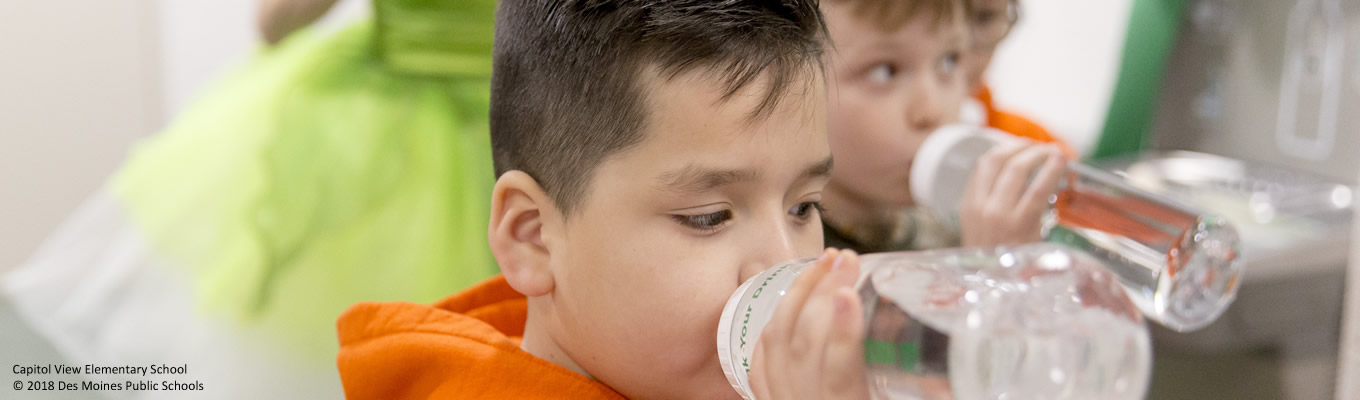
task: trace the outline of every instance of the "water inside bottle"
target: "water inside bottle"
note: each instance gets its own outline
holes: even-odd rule
[[[1045,227],[1047,240],[1066,244],[1095,256],[1123,281],[1130,297],[1147,316],[1172,329],[1186,331],[1198,329],[1215,320],[1234,299],[1241,269],[1237,232],[1222,219],[1132,188],[1117,177],[1081,164],[1074,164],[1065,189],[1055,195],[1054,206]]]
[[[1137,399],[1144,395],[1150,363],[1150,343],[1140,314],[1113,277],[1101,269],[1098,261],[1054,246],[1047,251],[996,254],[981,250],[974,254],[955,254],[930,261],[928,257],[896,261],[888,265],[875,265],[860,288],[868,322],[865,345],[870,385],[877,399],[980,399],[984,398]]]

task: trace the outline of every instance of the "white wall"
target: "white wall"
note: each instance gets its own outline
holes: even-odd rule
[[[223,72],[231,65],[245,59],[255,46],[259,36],[255,27],[256,1],[221,0],[209,1],[157,0],[159,33],[155,44],[161,50],[158,61],[162,68],[161,82],[162,110],[166,117],[176,115],[206,83]]]
[[[1022,0],[1022,14],[1020,22],[999,49],[987,76],[998,106],[1032,118],[1069,142],[1076,149],[1084,153],[1093,147],[1103,125],[1116,77],[1132,0]]]
[[[54,226],[110,174],[119,163],[128,143],[151,132],[162,118],[158,55],[155,44],[155,9],[149,2],[90,0],[47,0],[43,1],[0,1],[0,210],[0,271],[11,267],[27,255]]]

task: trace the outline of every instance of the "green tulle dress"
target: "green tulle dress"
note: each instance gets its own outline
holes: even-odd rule
[[[227,315],[244,324],[261,328],[311,357],[333,357],[335,346],[334,320],[347,307],[359,301],[433,301],[498,272],[486,243],[490,188],[494,182],[487,124],[494,1],[459,0],[375,0],[373,18],[329,34],[304,30],[267,49],[216,82],[160,135],[138,146],[113,181],[110,189],[153,252],[170,266],[185,269],[200,312]]]

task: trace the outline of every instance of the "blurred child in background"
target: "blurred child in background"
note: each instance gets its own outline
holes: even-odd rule
[[[961,114],[981,72],[977,59],[990,56],[997,35],[995,23],[1003,24],[1002,36],[1014,19],[998,18],[983,24],[972,6],[962,0],[827,0],[822,3],[834,46],[829,56],[831,88],[828,136],[837,162],[825,195],[824,235],[828,246],[853,249],[864,253],[957,246],[991,246],[1039,241],[1041,217],[1063,167],[1061,151],[1056,146],[1027,141],[1011,146],[999,146],[984,156],[969,183],[960,212],[960,226],[957,231],[915,206],[908,182],[911,162],[925,138],[942,125],[961,122]],[[1018,135],[1051,142],[1054,138]]]

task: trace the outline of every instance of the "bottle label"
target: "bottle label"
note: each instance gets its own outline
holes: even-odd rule
[[[749,279],[739,287],[729,299],[724,309],[719,325],[717,341],[720,361],[725,375],[736,391],[748,400],[752,398],[749,380],[750,363],[756,344],[766,324],[772,317],[779,301],[793,281],[802,270],[811,264],[811,259],[788,262],[767,270]]]

